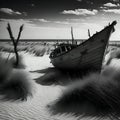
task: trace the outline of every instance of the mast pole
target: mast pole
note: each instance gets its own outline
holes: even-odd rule
[[[88,34],[89,38],[91,37],[89,28],[88,30]]]
[[[72,44],[74,44],[74,39],[73,32],[73,28],[71,26],[71,34],[72,40]]]

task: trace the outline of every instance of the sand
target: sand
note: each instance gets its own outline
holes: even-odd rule
[[[51,116],[51,115],[47,107],[47,105],[56,100],[61,93],[64,88],[60,86],[43,86],[39,84],[35,83],[35,91],[33,97],[28,98],[28,100],[23,102],[15,101],[16,102],[6,101],[0,101],[0,120],[76,120],[78,119],[76,118],[71,115],[57,115]],[[44,69],[50,67],[52,67],[52,63],[51,65],[50,62],[48,55],[44,55],[43,57],[35,57],[34,55],[27,53],[22,52],[19,54],[23,55],[24,60],[26,67],[26,71],[34,71]],[[31,78],[33,79],[42,76],[43,74],[35,72],[30,72]],[[7,53],[3,55],[6,56],[7,56]]]
[[[81,118],[81,116],[76,117],[71,114],[66,114],[58,115],[60,114],[55,115],[51,115],[51,114],[47,106],[48,105],[55,101],[61,94],[65,88],[64,86],[56,85],[44,85],[44,86],[37,83],[36,83],[34,79],[39,78],[39,77],[44,75],[44,73],[37,72],[37,71],[48,68],[49,67],[53,67],[51,63],[50,64],[49,56],[47,55],[42,56],[44,57],[38,57],[33,55],[33,54],[22,52],[19,53],[23,56],[23,60],[26,66],[26,71],[29,71],[30,75],[30,76],[33,80],[35,84],[35,91],[33,97],[28,97],[27,101],[19,102],[21,101],[13,101],[15,102],[7,101],[0,101],[0,120],[95,120],[98,118],[85,118],[87,117]],[[8,55],[7,53],[2,55],[4,56],[4,57]],[[104,119],[106,120],[108,118]],[[12,54],[11,55],[12,57]],[[113,62],[114,64],[114,61]]]

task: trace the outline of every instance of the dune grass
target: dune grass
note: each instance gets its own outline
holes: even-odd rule
[[[47,106],[49,109],[52,115],[57,114],[68,114],[70,113],[76,116],[88,116],[102,118],[108,117],[113,120],[115,119],[118,120],[120,116],[120,68],[119,63],[120,65],[120,59],[119,57],[120,51],[118,50],[113,51],[115,52],[111,51],[109,52],[111,60],[108,65],[103,66],[101,73],[90,73],[86,76],[85,76],[81,79],[76,80],[78,81],[73,82],[67,86],[66,87],[66,88],[56,100],[51,103]],[[117,65],[113,66],[115,65],[114,64],[119,64]],[[110,58],[106,59],[109,60],[109,59]],[[113,62],[111,61],[114,60]]]
[[[42,57],[44,54],[48,54],[52,51],[50,50],[53,49],[53,45],[47,44],[40,42],[37,43],[33,42],[20,42],[17,47],[18,52],[22,52],[23,51],[28,52],[35,55],[36,56]],[[12,43],[10,42],[4,42],[0,44],[0,50],[1,52],[5,52],[14,53],[14,48]]]
[[[18,100],[27,100],[28,95],[29,96],[32,96],[33,89],[34,84],[30,77],[29,78],[29,74],[23,69],[17,69],[19,68],[15,69],[13,66],[13,63],[11,61],[13,60],[10,60],[6,62],[6,59],[0,58],[0,99],[3,100],[13,100],[11,101]]]
[[[96,73],[91,73],[81,79],[76,80],[66,87],[66,89],[56,101],[53,101],[52,106],[50,103],[50,111],[54,114],[58,114],[71,113],[75,115],[92,116],[100,116],[98,117],[112,116],[112,118],[115,118],[119,116],[120,106],[120,80],[119,82],[120,74],[120,69],[113,66],[112,67],[110,66],[111,62],[115,57],[119,60],[120,51],[114,51],[113,54],[114,52],[113,56],[111,50],[108,56],[107,55],[106,63],[110,60],[109,64],[105,64],[101,73],[102,74]],[[14,59],[9,60],[7,64],[4,59],[0,58],[0,88],[0,94],[2,98],[2,99],[13,100],[26,100],[28,96],[32,96],[33,88],[31,79],[29,78],[27,74],[24,70],[16,69],[13,68]],[[26,43],[22,43],[17,47],[19,48],[19,46],[23,46],[19,49],[31,53],[37,56],[42,56],[47,53],[49,54],[51,47],[48,45],[39,43],[29,43],[31,44]],[[116,63],[120,65],[120,62]],[[62,76],[62,73],[59,75]],[[23,49],[24,47],[25,45],[25,49]]]
[[[105,67],[101,74],[96,73],[92,73],[89,75],[80,80],[73,83],[69,85],[65,91],[63,91],[62,95],[55,101],[50,106],[50,111],[52,111],[52,114],[57,114],[72,113],[75,115],[91,116],[94,117],[96,116],[101,117],[109,116],[116,117],[120,116],[120,112],[119,114],[120,108],[120,70],[116,70],[115,68],[107,67]]]

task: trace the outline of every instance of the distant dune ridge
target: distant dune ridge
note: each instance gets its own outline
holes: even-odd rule
[[[53,114],[57,114],[72,113],[75,115],[90,116],[94,116],[103,117],[108,116],[113,119],[118,119],[118,116],[120,116],[120,61],[119,57],[120,53],[120,50],[114,50],[114,52],[112,51],[110,51],[109,55],[105,56],[107,57],[105,63],[109,62],[108,66],[106,63],[102,70],[100,74],[98,73],[91,73],[88,75],[82,78],[82,79],[72,83],[73,84],[68,85],[66,90],[64,91],[63,92],[59,98],[50,105],[48,105],[49,108],[51,113]]]

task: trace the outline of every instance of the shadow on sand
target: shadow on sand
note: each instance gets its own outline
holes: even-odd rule
[[[114,120],[119,120],[120,114],[120,69],[117,69],[113,67],[106,66],[101,72],[100,74],[98,73],[92,73],[82,78],[82,80],[77,81],[69,85],[68,86],[67,88],[56,100],[49,104],[47,106],[48,109],[51,114],[51,115],[62,114],[72,114],[73,116],[82,117],[80,118],[89,117],[93,117],[97,119]]]
[[[120,76],[120,70],[110,67],[106,67],[103,69],[101,74],[98,73],[93,71],[77,71],[68,71],[60,70],[52,67],[50,68],[34,71],[30,71],[39,73],[44,74],[44,75],[34,80],[39,84],[44,85],[58,85],[67,86],[67,89],[55,100],[47,105],[47,108],[51,115],[62,114],[71,114],[78,117],[82,118],[87,117],[96,117],[96,119],[120,120],[118,119],[120,108],[119,106],[120,104],[119,98],[120,92],[119,86],[120,84],[119,80]]]
[[[84,76],[94,71],[90,70],[92,71],[88,70],[84,70],[74,71],[66,70],[62,70],[52,67],[49,68],[43,69],[42,70],[32,71],[30,72],[35,72],[39,73],[44,74],[44,75],[38,78],[34,79],[38,84],[45,85],[58,85],[65,86],[72,83],[73,82],[77,81],[79,78],[79,80]]]

